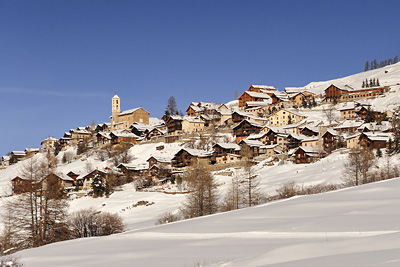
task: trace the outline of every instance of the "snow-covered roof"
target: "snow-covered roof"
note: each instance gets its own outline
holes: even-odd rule
[[[267,99],[271,99],[271,98],[268,94],[262,93],[251,91],[247,91],[243,92],[246,93],[252,97],[259,98]]]
[[[376,132],[375,133],[369,132],[365,132],[363,133],[369,140],[374,141],[383,141],[388,142],[389,140],[389,139],[393,138],[393,134],[392,133],[388,133]]]
[[[118,98],[120,97],[116,94],[113,96],[113,99]]]
[[[340,111],[349,110],[353,110],[355,107],[355,103],[353,102],[344,102],[346,103],[342,103],[339,107],[338,110]]]
[[[51,142],[49,141],[53,142],[57,141],[57,139],[53,137],[48,137],[44,139],[44,141],[43,139],[41,143],[46,142]]]
[[[332,129],[340,129],[355,128],[359,127],[365,122],[361,120],[362,121],[350,120],[347,119],[345,120],[337,126],[336,126]]]
[[[265,145],[261,142],[257,140],[242,139],[239,143],[239,145],[244,143],[250,147],[260,147]]]
[[[180,151],[185,151],[189,154],[193,156],[200,157],[208,157],[212,155],[212,152],[198,149],[186,148],[182,148]],[[178,152],[179,154],[179,150]]]
[[[232,128],[234,129],[240,126],[242,123],[247,122],[251,125],[255,127],[262,128],[265,126],[257,122],[246,119],[245,119],[243,120],[242,120],[239,124]]]
[[[380,125],[376,122],[364,123],[360,125],[357,129],[361,131],[363,131],[366,129],[370,131],[381,131],[383,132],[388,131],[392,129],[392,126],[390,122],[388,121],[382,121]]]
[[[25,151],[12,151],[11,154],[17,156],[25,156],[26,155]]]
[[[186,116],[185,115],[183,120],[186,121],[190,122],[191,123],[203,123],[205,122],[198,117]]]
[[[240,149],[240,146],[238,144],[234,143],[226,143],[218,142],[220,143],[216,143],[213,147],[218,145],[219,146],[225,149],[233,149],[237,151],[241,150]]]
[[[147,160],[148,161],[152,158],[156,159],[158,161],[156,162],[167,163],[171,163],[173,157],[172,155],[168,156],[164,155],[160,156],[162,155],[154,155],[150,156]]]
[[[146,112],[149,113],[149,112],[145,110],[141,107],[137,107],[139,108],[136,108],[128,110],[122,112],[117,116],[121,116],[134,113],[135,112],[140,109],[142,109]]]
[[[273,86],[259,85],[251,85],[250,87],[261,89],[268,90],[275,90],[277,89]]]
[[[135,138],[138,138],[138,136],[132,133],[124,131],[117,130],[112,132],[111,131],[111,135],[113,135],[117,137]]]

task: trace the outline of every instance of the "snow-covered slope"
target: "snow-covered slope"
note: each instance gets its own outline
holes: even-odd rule
[[[397,266],[400,262],[400,193],[400,178],[318,195],[303,196],[236,211],[193,219],[145,229],[127,232],[109,237],[81,239],[53,244],[20,252],[18,255],[26,267],[67,266],[174,266],[224,266],[327,266]]]
[[[361,88],[362,82],[366,80],[378,78],[381,86],[392,86],[400,83],[400,62],[395,64],[373,70],[367,71],[341,78],[327,81],[316,82],[312,82],[305,86],[306,89],[316,94],[323,94],[326,88],[333,83],[339,85],[343,85],[347,84],[355,87],[356,88]]]

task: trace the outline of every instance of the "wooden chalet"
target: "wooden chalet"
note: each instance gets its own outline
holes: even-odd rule
[[[138,136],[128,131],[124,130],[118,130],[117,131],[113,131],[110,135],[112,144],[134,144],[138,143]]]
[[[273,137],[271,141],[271,138],[270,140],[271,134],[270,135],[268,134],[272,132],[271,131],[265,132],[261,132],[257,134],[252,134],[247,137],[247,139],[252,140],[256,140],[262,142],[264,144],[273,144]]]
[[[96,169],[86,174],[81,176],[76,179],[76,182],[80,189],[85,190],[91,191],[92,190],[92,186],[93,178],[97,175],[99,175],[106,179],[108,175],[108,174],[102,171]]]
[[[261,132],[261,131],[264,127],[262,124],[252,121],[246,119],[242,121],[237,125],[233,128],[234,135],[236,136],[236,142],[238,142],[243,139],[247,138],[250,134],[257,134]]]
[[[153,137],[154,138],[163,136],[168,132],[159,128],[155,128],[151,129],[148,133],[146,138],[150,141]]]
[[[178,115],[171,115],[166,122],[167,129],[168,134],[176,134],[181,132],[182,130],[182,125],[183,117]]]
[[[181,168],[190,166],[197,163],[203,163],[208,164],[211,162],[212,154],[211,152],[195,149],[183,148],[177,152],[172,159],[172,167],[176,167]]]
[[[111,128],[111,124],[109,123],[104,123],[102,124],[98,124],[95,129],[96,132],[103,132],[107,131]]]
[[[72,144],[72,145],[76,145],[81,142],[86,142],[92,139],[92,133],[88,131],[83,127],[79,127],[75,129],[72,129],[69,131]]]
[[[44,190],[47,190],[48,186],[48,181],[52,179],[56,180],[60,189],[65,189],[72,188],[74,184],[75,180],[72,178],[66,175],[59,175],[52,173],[50,173],[50,174],[43,178],[43,186]]]
[[[215,143],[213,147],[214,152],[213,153],[213,161],[218,162],[217,158],[220,157],[227,157],[227,155],[240,155],[240,151],[241,147],[238,145],[234,143]]]
[[[328,153],[336,149],[341,147],[340,136],[338,132],[331,128],[328,128],[324,134],[322,136],[323,146],[324,148]]]
[[[247,147],[251,151],[252,157],[256,157],[262,154],[265,154],[266,149],[265,145],[262,142],[255,140],[244,139],[240,141],[239,144],[242,148],[243,150],[243,147]]]
[[[189,106],[186,111],[187,116],[194,116],[192,117],[201,116],[199,115],[203,114],[204,108],[198,106],[193,104],[193,101]]]
[[[283,148],[279,145],[278,144],[274,144],[272,145],[267,145],[263,148],[265,148],[265,154],[270,157],[274,157],[273,156],[281,154],[283,152]]]
[[[135,122],[130,125],[130,129],[132,133],[138,136],[146,136],[148,133],[153,127],[147,124],[142,123],[138,122]]]
[[[98,132],[96,135],[97,144],[103,145],[111,143],[111,139],[112,139],[109,133],[103,132]]]
[[[339,133],[343,134],[346,133],[355,133],[360,126],[364,124],[364,121],[361,120],[357,121],[353,120],[349,120],[345,119],[342,123],[332,128],[335,130]]]
[[[293,162],[296,164],[309,163],[317,161],[320,158],[325,156],[326,152],[318,148],[310,147],[297,147],[292,154]]]
[[[318,136],[319,132],[319,127],[312,126],[308,125],[304,125],[306,126],[300,127],[300,133],[304,135],[309,137],[314,136]]]
[[[246,112],[242,111],[234,111],[231,115],[233,123],[238,124],[242,121],[246,119],[249,120],[255,116],[251,113]]]
[[[26,155],[25,151],[11,151],[10,156],[13,158],[15,158],[19,160],[23,159],[27,156]]]
[[[33,179],[21,176],[16,176],[11,180],[12,182],[12,190],[14,195],[23,193],[30,192],[39,188],[39,182]]]
[[[167,157],[155,156],[151,156],[147,161],[149,164],[149,168],[150,168],[154,165],[158,164],[159,165],[171,165],[172,159]]]
[[[328,102],[340,101],[344,100],[345,101],[354,100],[360,98],[371,97],[379,95],[389,91],[389,86],[382,86],[366,88],[354,88],[351,86],[346,84],[346,85],[331,84],[328,88],[325,89],[325,101]]]
[[[386,133],[376,132],[374,133],[370,132],[362,132],[360,136],[359,137],[359,142],[360,146],[374,149],[381,148],[386,148],[389,141],[392,137],[392,133]]]
[[[38,148],[26,148],[24,151],[27,157],[30,157],[39,153],[40,151],[40,149]]]

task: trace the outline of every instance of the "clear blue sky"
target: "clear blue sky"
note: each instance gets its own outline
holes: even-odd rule
[[[211,101],[221,103],[233,100],[235,89],[240,94],[252,84],[272,85],[281,90],[288,86],[303,86],[312,81],[327,80],[363,71],[365,61],[373,59],[382,60],[400,53],[399,17],[400,1],[200,1],[100,1],[50,1],[10,1],[0,0],[0,156],[12,150],[23,150],[28,147],[40,147],[40,141],[48,136],[60,137],[71,128],[88,125],[93,120],[97,123],[108,122],[111,114],[111,99],[115,92],[121,97],[122,110],[143,106],[152,116],[161,118],[170,95],[175,96],[179,109],[185,111],[190,101]]]

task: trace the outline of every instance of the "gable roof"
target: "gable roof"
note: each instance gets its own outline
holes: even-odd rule
[[[149,114],[150,114],[150,113],[141,107],[137,107],[139,108],[136,108],[128,110],[122,112],[117,116],[121,116],[131,114],[139,110],[140,109],[142,109]]]
[[[233,129],[238,128],[244,123],[246,123],[246,122],[250,124],[251,126],[259,128],[263,128],[265,126],[257,122],[246,119],[245,119],[243,120],[237,125],[233,127]]]
[[[234,143],[224,143],[220,142],[222,143],[217,143],[213,145],[213,147],[217,146],[217,145],[224,149],[228,149],[226,150],[232,149],[238,151],[240,150],[240,146],[238,144]]]

